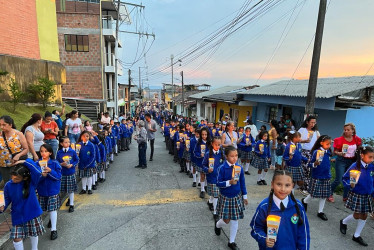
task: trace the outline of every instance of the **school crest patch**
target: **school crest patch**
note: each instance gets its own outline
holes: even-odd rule
[[[299,219],[299,218],[297,214],[295,214],[291,217],[291,221],[293,224],[297,224]]]
[[[91,152],[89,151],[88,150],[87,155],[91,155]]]
[[[374,176],[374,171],[371,171],[370,176]]]

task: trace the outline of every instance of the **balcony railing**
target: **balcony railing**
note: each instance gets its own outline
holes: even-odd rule
[[[102,18],[102,28],[105,29],[114,29],[115,27],[115,23],[114,23],[115,21],[111,15],[103,15]]]

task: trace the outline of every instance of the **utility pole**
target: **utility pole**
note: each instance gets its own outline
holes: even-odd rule
[[[131,108],[131,71],[129,68],[128,73],[128,112],[132,113],[130,112]]]
[[[181,71],[182,85],[182,106],[181,113],[183,117],[184,114],[184,80],[183,71]]]
[[[174,62],[173,64],[174,56],[172,53],[171,58],[171,64],[172,78],[171,76],[172,84],[172,97],[174,97],[175,92],[174,85],[173,72],[173,68]]]
[[[140,98],[142,96],[142,92],[141,79],[141,67],[139,67],[139,84]]]
[[[321,50],[323,33],[325,17],[327,4],[327,0],[320,0],[320,3],[316,31],[314,47],[312,61],[309,81],[308,90],[306,101],[305,114],[307,116],[314,114],[314,110],[316,94],[319,67]]]
[[[114,79],[115,91],[115,96],[114,101],[115,99],[115,105],[114,116],[118,115],[118,68],[118,45],[119,27],[120,9],[120,0],[117,0],[117,11],[116,26],[116,30],[115,49],[115,75]]]

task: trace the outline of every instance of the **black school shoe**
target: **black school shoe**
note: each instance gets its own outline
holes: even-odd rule
[[[68,206],[70,206],[70,199],[67,199],[67,201],[65,205]]]
[[[261,180],[261,181],[263,185],[267,185],[267,182],[265,180]]]
[[[304,207],[306,213],[307,211],[308,204],[304,202],[305,198],[304,198],[300,201],[302,201],[302,204]]]
[[[198,187],[202,186],[201,185],[201,183],[198,183]]]
[[[262,181],[257,181],[257,185],[263,185]]]
[[[201,191],[200,194],[200,198],[204,199],[205,197],[205,192]]]
[[[145,169],[147,168],[147,165],[144,165],[140,168]]]
[[[239,250],[239,249],[236,244],[235,242],[231,242],[233,243],[228,243],[228,247],[233,250]]]
[[[92,190],[97,190],[97,189],[96,185],[92,185]]]
[[[219,218],[218,214],[213,214],[213,219],[214,217],[215,222],[218,222]]]
[[[346,235],[347,227],[347,225],[343,223],[343,219],[341,220],[340,221],[340,232],[345,235]]]
[[[55,231],[51,231],[51,234],[50,239],[53,240],[57,239],[58,237],[57,230]]]
[[[68,212],[70,213],[74,212],[74,206],[70,206]]]
[[[88,195],[89,195],[93,194],[92,190],[88,190]]]
[[[196,182],[193,182],[192,187],[196,187]]]
[[[189,175],[189,178],[193,178],[193,174],[191,172]]]
[[[215,219],[214,223],[214,227],[215,233],[218,237],[221,233],[221,228],[218,228],[216,225],[217,221]]]
[[[149,161],[153,161],[153,158],[150,158]]]
[[[247,171],[245,171],[246,176],[247,175],[249,175],[251,174]]]
[[[82,191],[78,194],[86,194],[86,190],[80,190]]]
[[[327,221],[328,220],[327,216],[323,213],[318,213],[317,216],[324,221]]]
[[[214,211],[213,203],[209,203],[209,200],[207,203],[208,206],[210,211]]]
[[[361,236],[360,236],[356,238],[353,234],[352,240],[358,243],[363,246],[368,246],[368,244],[363,240]]]

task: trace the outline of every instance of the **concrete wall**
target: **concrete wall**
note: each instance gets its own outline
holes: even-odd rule
[[[25,91],[30,83],[37,83],[39,78],[47,78],[54,81],[58,84],[55,88],[56,90],[56,96],[55,100],[57,103],[61,103],[61,84],[66,84],[66,74],[64,66],[60,63],[48,61],[40,60],[36,60],[5,55],[0,55],[0,70],[9,72],[8,76],[0,76],[0,87],[5,89],[10,80],[10,78],[14,78],[20,85],[22,90]],[[0,95],[0,100],[9,100],[9,96],[7,92]]]
[[[40,59],[59,62],[60,61],[59,54],[59,47],[57,33],[56,9],[54,0],[37,0],[36,3],[37,20],[38,26],[38,31],[40,54]]]
[[[347,123],[351,122],[355,124],[358,136],[363,138],[368,137],[373,137],[374,135],[374,131],[373,127],[374,121],[374,107],[364,107],[360,109],[352,109],[347,111],[347,115],[346,118],[345,123]]]

